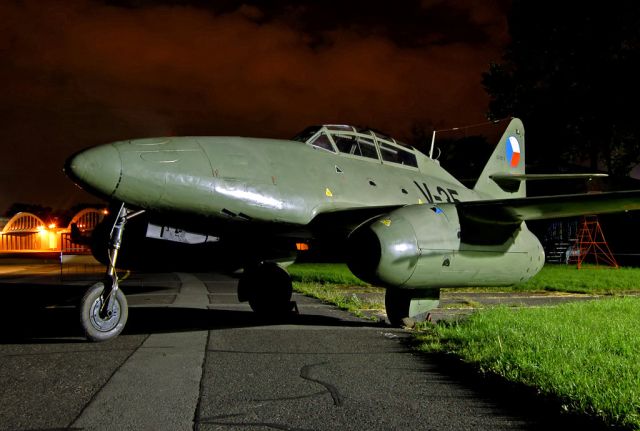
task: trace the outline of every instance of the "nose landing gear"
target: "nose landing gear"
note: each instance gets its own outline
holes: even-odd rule
[[[115,337],[121,333],[127,321],[128,315],[128,305],[125,295],[119,288],[118,278],[116,270],[116,265],[125,225],[128,220],[142,213],[143,211],[133,212],[124,207],[124,203],[120,208],[111,232],[108,254],[109,262],[105,276],[104,282],[98,282],[89,287],[80,303],[80,322],[85,336],[91,341],[105,341]]]

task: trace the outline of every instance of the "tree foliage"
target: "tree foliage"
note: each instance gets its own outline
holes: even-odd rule
[[[566,162],[588,163],[591,169],[604,168],[612,174],[626,175],[632,167],[640,161],[640,122],[637,117],[640,96],[640,3],[628,0],[605,2],[556,2],[525,0],[514,0],[509,17],[509,29],[511,40],[501,64],[492,64],[483,77],[483,83],[491,98],[489,113],[490,118],[521,117],[527,128],[527,161],[552,169]]]

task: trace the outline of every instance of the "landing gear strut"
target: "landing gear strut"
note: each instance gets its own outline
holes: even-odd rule
[[[241,302],[248,301],[252,309],[257,313],[263,316],[272,318],[279,319],[289,316],[295,305],[291,300],[292,294],[292,285],[290,277],[286,270],[275,263],[271,262],[264,262],[257,266],[246,269],[238,285],[238,297]]]
[[[109,261],[104,281],[96,283],[89,288],[80,302],[80,322],[86,337],[91,341],[105,341],[115,337],[122,332],[128,317],[128,305],[125,295],[119,288],[116,265],[125,225],[128,220],[142,213],[144,211],[131,212],[122,204],[111,231],[108,253]]]
[[[387,288],[385,296],[385,306],[388,319],[392,326],[412,326],[417,321],[421,321],[430,320],[430,312],[439,306],[439,289],[419,290],[418,291],[395,288]]]

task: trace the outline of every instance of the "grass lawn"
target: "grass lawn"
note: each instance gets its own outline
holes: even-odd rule
[[[508,380],[536,388],[542,394],[558,398],[566,411],[583,413],[600,418],[609,424],[640,430],[640,332],[637,327],[640,317],[640,298],[613,298],[541,308],[514,309],[502,307],[483,310],[458,323],[424,326],[424,332],[416,334],[422,350],[452,353],[485,372],[497,374]]]
[[[581,293],[615,294],[619,293],[640,292],[640,268],[620,268],[616,269],[602,266],[598,267],[588,265],[579,270],[575,266],[561,265],[552,265],[546,264],[538,274],[528,281],[512,288],[517,291],[541,290]]]
[[[377,298],[384,298],[380,295],[369,297],[362,295],[358,295],[358,293],[379,293],[371,290],[376,288],[362,289],[355,289],[350,286],[310,282],[294,282],[294,290],[305,295],[316,298],[328,303],[335,305],[341,309],[348,311],[359,317],[367,317],[362,311],[376,311],[385,310],[384,301]]]
[[[356,286],[369,286],[368,284],[354,276],[349,270],[345,264],[323,263],[306,263],[302,264],[294,264],[286,268],[294,282],[332,284]]]
[[[364,317],[363,310],[384,310],[384,302],[376,299],[367,295],[357,295],[362,293],[367,294],[374,293],[383,295],[384,289],[373,287],[354,276],[344,264],[326,264],[294,264],[287,268],[292,278],[295,291],[335,305],[360,317]]]

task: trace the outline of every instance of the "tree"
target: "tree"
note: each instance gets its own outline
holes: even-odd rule
[[[640,161],[640,121],[636,118],[640,101],[640,2],[625,0],[604,3],[594,2],[555,2],[524,0],[514,0],[509,17],[509,29],[511,40],[501,64],[492,64],[483,77],[483,85],[491,97],[489,118],[519,117],[524,121],[527,132],[527,161],[553,170],[565,162],[588,163],[591,169],[606,168],[610,174],[625,175]]]

